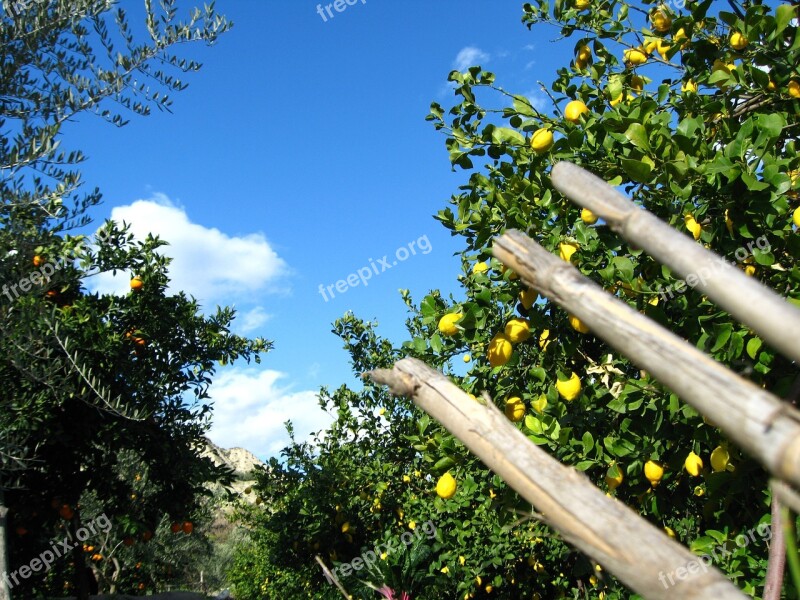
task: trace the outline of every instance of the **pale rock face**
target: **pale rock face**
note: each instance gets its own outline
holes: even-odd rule
[[[244,490],[255,482],[252,472],[255,467],[264,466],[263,461],[259,460],[254,454],[243,448],[224,449],[216,445],[206,437],[206,447],[202,450],[201,454],[210,458],[216,465],[223,465],[233,470],[236,476],[230,487],[243,498],[252,503],[256,500],[256,493],[245,494]]]

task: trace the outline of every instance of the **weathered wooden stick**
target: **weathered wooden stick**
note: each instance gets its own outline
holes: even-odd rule
[[[762,463],[765,468],[779,478],[800,487],[800,414],[795,408],[727,369],[690,344],[638,312],[583,275],[571,264],[555,256],[519,231],[510,230],[494,241],[493,254],[507,266],[515,271],[523,281],[576,316],[590,328],[592,334],[603,339],[670,388],[685,401],[711,420],[735,443]]]
[[[601,179],[572,163],[560,162],[553,167],[551,177],[554,187],[577,204],[588,209],[606,221],[613,230],[637,247],[642,249],[683,277],[688,284],[699,289],[742,323],[748,325],[761,337],[786,356],[800,363],[800,308],[794,306],[774,292],[689,237],[677,231],[651,213],[641,208]]]
[[[690,600],[714,600],[741,599],[745,597],[722,573],[710,566],[711,558],[702,559],[671,539],[661,530],[645,520],[624,504],[604,494],[582,473],[559,462],[529,440],[492,404],[473,400],[443,375],[416,359],[406,358],[397,362],[391,370],[379,369],[365,375],[379,383],[388,385],[393,393],[410,397],[421,408],[442,424],[491,469],[499,475],[540,513],[546,523],[553,527],[570,543],[597,561],[629,587],[647,599],[660,600],[679,598]]]

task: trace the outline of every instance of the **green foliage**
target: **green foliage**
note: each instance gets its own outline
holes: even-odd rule
[[[89,224],[87,210],[101,201],[98,190],[82,196],[80,173],[75,169],[84,156],[60,149],[62,123],[87,111],[120,126],[126,123],[110,103],[139,115],[148,115],[152,106],[169,111],[171,94],[187,86],[175,75],[196,71],[200,65],[169,53],[174,45],[195,40],[212,44],[231,25],[209,5],[179,20],[177,2],[145,3],[146,42],[140,42],[124,10],[96,0],[55,0],[11,5],[0,18],[0,43],[5,58],[0,65],[0,167],[4,173],[0,183],[0,368],[0,509],[9,508],[10,572],[27,563],[52,543],[103,514],[112,521],[108,535],[60,559],[47,576],[27,579],[14,590],[14,595],[80,593],[86,558],[93,564],[102,586],[130,591],[162,589],[167,583],[185,581],[194,557],[211,552],[207,539],[198,533],[179,539],[169,532],[170,522],[207,521],[207,482],[230,483],[232,474],[201,455],[211,412],[208,391],[217,363],[256,359],[272,347],[265,339],[247,339],[229,332],[235,311],[224,307],[205,317],[196,302],[182,294],[167,294],[169,260],[158,252],[164,242],[152,237],[137,243],[125,227],[108,222],[91,238],[69,232]],[[140,277],[143,286],[122,296],[88,293],[87,279],[108,272]],[[6,570],[5,550],[0,548],[0,569]]]
[[[501,408],[509,397],[521,397],[528,411],[517,427],[557,459],[580,470],[606,491],[701,554],[719,546],[731,549],[714,562],[751,597],[762,592],[768,552],[763,538],[733,549],[732,540],[770,522],[767,476],[761,466],[732,447],[719,430],[657,381],[595,337],[545,298],[531,303],[528,289],[491,256],[491,240],[510,228],[522,230],[551,252],[570,259],[581,272],[621,299],[760,386],[784,396],[797,373],[791,363],[698,292],[600,222],[594,223],[550,185],[550,168],[561,159],[576,162],[632,196],[637,203],[793,301],[800,299],[799,244],[792,217],[800,196],[800,160],[795,152],[800,100],[793,91],[800,59],[796,6],[729,2],[731,9],[712,14],[712,2],[689,2],[684,9],[609,1],[525,3],[522,22],[538,32],[549,25],[574,42],[576,61],[559,69],[547,93],[554,104],[554,115],[536,109],[531,99],[505,91],[479,66],[450,74],[458,103],[447,109],[434,102],[428,120],[444,134],[453,169],[467,171],[465,183],[435,218],[463,241],[462,298],[445,298],[434,290],[416,306],[404,291],[410,338],[398,348],[377,337],[371,327],[349,315],[335,324],[358,374],[390,365],[400,356],[413,356],[444,372],[465,391],[479,397],[485,390]],[[271,551],[255,538],[259,570],[280,569],[282,597],[305,597],[307,587],[325,589],[320,571],[312,569],[314,554],[343,563],[396,536],[410,523],[433,522],[437,529],[426,574],[433,578],[418,598],[629,598],[630,592],[543,526],[521,500],[446,431],[402,398],[394,398],[365,381],[363,390],[323,391],[323,406],[337,412],[337,421],[313,447],[295,443],[265,473],[258,486],[267,507],[250,515],[252,531],[269,531]],[[487,359],[490,344],[513,317],[530,321],[531,338],[514,344],[509,362],[492,366]],[[416,567],[381,573],[401,592],[417,577]],[[448,470],[459,485],[448,501],[435,496],[436,480]],[[534,132],[544,127],[554,133],[553,147],[539,152],[529,145]],[[655,487],[644,477],[643,466],[651,459],[665,466],[664,478]],[[436,328],[442,315],[461,312],[456,335],[442,335]],[[731,466],[715,473],[709,455],[719,445],[729,449]],[[682,467],[690,451],[700,455],[705,466],[695,478]],[[581,100],[589,110],[577,119],[565,119],[565,102]],[[558,389],[572,374],[581,380],[581,392],[573,398]],[[638,49],[645,64],[626,63],[624,51]],[[730,45],[734,31],[746,36],[748,44],[737,50]],[[357,580],[343,578],[349,593],[361,598]],[[466,373],[452,361],[470,353]],[[243,598],[256,598],[260,592],[240,589]],[[650,19],[661,11],[660,32]],[[472,269],[477,261],[488,262],[488,270]],[[785,598],[798,592],[786,581]],[[385,407],[385,423],[374,412]]]

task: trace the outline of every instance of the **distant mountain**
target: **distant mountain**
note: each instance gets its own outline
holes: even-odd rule
[[[256,481],[252,472],[254,468],[266,464],[246,449],[237,447],[229,449],[221,448],[205,437],[206,447],[202,452],[202,456],[207,456],[217,465],[223,465],[233,470],[235,474],[231,488],[249,501],[254,502],[256,498],[254,493],[248,494],[244,491]]]

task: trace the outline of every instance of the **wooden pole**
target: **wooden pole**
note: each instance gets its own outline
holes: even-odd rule
[[[576,316],[590,328],[592,334],[606,341],[670,388],[685,401],[711,420],[736,444],[762,463],[765,468],[779,478],[800,487],[800,413],[792,406],[727,369],[690,344],[638,312],[583,275],[571,264],[553,255],[519,231],[509,230],[494,242],[493,254],[517,273],[523,281]]]
[[[553,168],[551,178],[555,188],[579,205],[588,209],[607,222],[610,227],[635,246],[643,250],[684,278],[687,283],[699,289],[742,323],[752,328],[758,335],[795,362],[800,362],[800,309],[714,253],[707,250],[689,236],[677,231],[651,213],[634,204],[631,200],[598,177],[572,163],[558,162]],[[746,249],[748,256],[756,246],[754,239]]]
[[[381,369],[365,374],[377,382],[388,385],[393,393],[410,397],[421,408],[436,419],[533,506],[547,524],[553,527],[570,543],[594,559],[647,600],[665,600],[679,598],[686,600],[738,600],[746,598],[725,576],[710,564],[711,559],[702,560],[671,539],[660,529],[643,519],[623,503],[605,495],[580,471],[563,465],[529,440],[490,402],[475,401],[444,376],[416,359],[406,358],[397,362],[391,370]]]

